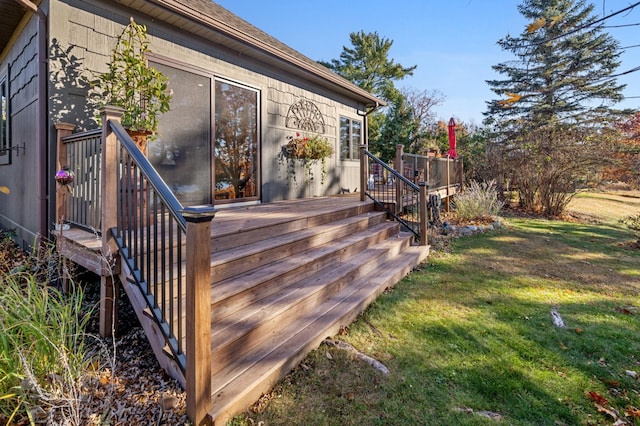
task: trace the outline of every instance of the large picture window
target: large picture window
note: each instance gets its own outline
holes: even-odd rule
[[[10,160],[10,140],[9,125],[10,121],[9,108],[9,103],[8,79],[6,71],[5,73],[0,73],[0,149],[0,165],[9,164]]]
[[[340,156],[341,160],[359,160],[359,147],[362,141],[362,122],[360,121],[345,117],[340,117]]]
[[[171,110],[160,116],[159,137],[148,146],[149,159],[183,205],[193,205],[242,201],[258,200],[260,192],[259,157],[259,91],[242,85],[221,79],[204,71],[185,67],[178,69],[175,64],[153,63],[169,80],[168,86],[173,92]]]

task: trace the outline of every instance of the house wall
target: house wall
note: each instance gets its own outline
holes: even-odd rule
[[[40,149],[38,137],[38,100],[43,95],[38,92],[38,18],[30,13],[26,13],[24,18],[0,61],[0,72],[9,69],[9,95],[10,139],[12,147],[24,146],[24,149],[11,150],[9,163],[0,165],[0,186],[8,187],[8,195],[0,191],[0,227],[6,230],[14,231],[17,241],[24,246],[33,245],[39,232],[40,218],[40,197],[47,191],[39,185],[38,172],[42,169],[40,161]],[[46,7],[46,1],[41,6]]]
[[[165,63],[169,62],[176,67],[186,66],[257,89],[260,93],[262,202],[310,196],[337,194],[343,186],[354,190],[358,185],[359,162],[343,162],[339,160],[338,127],[340,115],[364,121],[357,113],[365,108],[356,102],[323,89],[297,77],[285,73],[275,65],[269,65],[252,59],[226,47],[198,37],[110,2],[66,0],[52,0],[52,10],[50,18],[51,68],[51,109],[54,120],[68,122],[78,125],[78,129],[94,128],[92,114],[87,109],[85,99],[88,88],[82,77],[91,77],[92,73],[104,71],[116,39],[132,15],[138,23],[145,24],[151,37],[151,48],[154,54]],[[301,169],[297,178],[298,185],[291,181],[286,166],[279,159],[282,147],[298,130],[286,127],[287,114],[291,105],[299,99],[311,100],[322,113],[325,125],[324,136],[335,144],[335,154],[328,162],[329,173],[324,185],[320,184],[320,167],[314,169],[315,180],[307,185],[303,184],[304,178]]]

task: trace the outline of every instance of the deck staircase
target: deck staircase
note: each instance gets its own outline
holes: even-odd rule
[[[224,424],[230,417],[244,410],[294,367],[325,338],[336,334],[340,328],[349,324],[383,291],[397,283],[428,255],[428,246],[412,245],[413,235],[401,231],[399,223],[387,221],[385,212],[374,211],[374,203],[351,196],[301,200],[237,209],[223,210],[215,217],[212,229],[212,289],[211,298],[212,402],[213,410],[210,414],[216,424]]]
[[[76,135],[59,133],[59,164],[69,164],[75,170],[85,169],[78,153],[87,153],[99,174],[78,177],[69,205],[58,199],[56,209],[75,226],[68,230],[55,233],[61,255],[101,275],[100,332],[106,336],[112,331],[117,311],[112,308],[119,281],[126,292],[161,366],[187,389],[187,413],[198,424],[210,421],[220,425],[258,399],[324,340],[352,322],[381,293],[398,282],[427,257],[426,182],[416,185],[391,168],[395,185],[375,184],[362,193],[219,208],[216,214],[211,206],[183,207],[120,125],[118,110],[105,108],[102,131]],[[388,167],[361,147],[361,170],[369,170],[368,161]],[[96,217],[82,213],[87,205],[102,213]],[[396,208],[382,212],[387,195]]]

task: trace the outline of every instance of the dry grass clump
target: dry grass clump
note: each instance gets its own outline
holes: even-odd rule
[[[491,218],[498,215],[503,207],[504,203],[498,199],[498,193],[496,187],[495,181],[480,183],[473,180],[465,190],[465,191],[455,196],[453,203],[454,208],[458,219],[465,221],[477,221],[486,218]]]

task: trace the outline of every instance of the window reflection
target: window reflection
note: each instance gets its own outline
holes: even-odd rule
[[[258,171],[257,92],[221,81],[215,81],[215,146],[214,150],[215,164],[215,200],[227,200],[257,197],[259,188]]]

